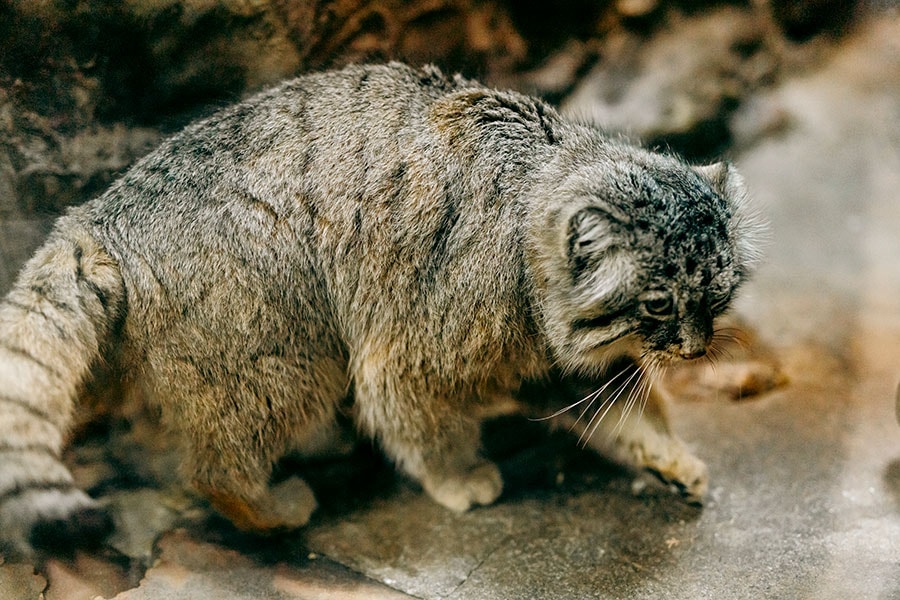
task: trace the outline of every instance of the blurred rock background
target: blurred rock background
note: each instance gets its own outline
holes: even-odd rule
[[[724,2],[693,0],[565,0],[554,3],[521,0],[0,0],[0,221],[4,230],[0,247],[0,290],[6,290],[23,257],[45,233],[47,218],[98,193],[122,170],[185,122],[276,81],[305,72],[361,61],[403,60],[415,64],[431,62],[489,83],[542,95],[569,112],[701,160],[784,125],[776,107],[746,101],[748,95],[779,80],[786,70],[802,69],[853,23],[865,6],[849,0],[753,0]]]

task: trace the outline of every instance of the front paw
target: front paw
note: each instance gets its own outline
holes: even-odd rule
[[[705,463],[691,454],[685,449],[676,454],[663,461],[658,457],[649,457],[645,468],[664,483],[673,486],[685,501],[694,504],[701,504],[708,490],[708,469]]]
[[[485,505],[490,504],[496,500],[502,492],[503,484],[499,470],[495,464],[485,460],[463,474],[445,475],[432,475],[426,478],[423,485],[427,493],[438,503],[457,512],[463,512],[468,510],[474,505]]]

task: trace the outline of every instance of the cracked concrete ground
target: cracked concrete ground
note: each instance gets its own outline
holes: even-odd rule
[[[702,364],[672,378],[675,427],[709,465],[713,484],[704,508],[688,507],[658,488],[633,486],[631,476],[600,460],[581,454],[565,436],[544,436],[527,423],[512,421],[495,424],[493,451],[501,460],[510,488],[498,504],[457,516],[435,505],[371,454],[361,453],[340,477],[321,466],[318,486],[335,500],[301,533],[266,541],[240,536],[189,497],[177,503],[161,491],[156,506],[170,502],[173,518],[162,516],[156,541],[146,541],[148,570],[134,553],[108,551],[49,561],[36,574],[31,564],[0,564],[1,598],[249,598],[443,598],[447,599],[604,598],[816,598],[900,598],[900,431],[894,413],[894,398],[900,376],[900,16],[888,12],[843,42],[818,69],[787,80],[756,100],[784,118],[785,126],[741,149],[735,160],[773,226],[767,261],[736,311],[755,336],[750,348],[766,363],[777,363],[789,383],[757,396],[735,402],[721,381],[755,359],[739,350],[716,371]],[[348,498],[340,480],[364,491]]]

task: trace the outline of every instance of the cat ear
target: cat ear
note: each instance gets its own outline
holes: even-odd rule
[[[723,162],[718,162],[710,165],[694,166],[691,168],[711,183],[715,191],[722,195],[727,197],[725,190],[730,174],[734,169],[729,163]]]
[[[615,230],[614,220],[608,213],[597,207],[591,206],[580,209],[569,218],[566,239],[566,255],[575,281],[593,264],[613,247],[617,245],[617,236]]]
[[[751,202],[744,179],[730,163],[719,162],[711,165],[692,167],[695,171],[709,181],[715,191],[725,199],[731,209],[731,218],[729,224],[733,239],[736,240],[738,255],[746,271],[752,270],[760,261],[767,236],[767,226],[765,220]]]
[[[613,243],[613,231],[610,216],[600,209],[595,207],[587,207],[579,210],[569,219],[567,236],[569,256],[580,254],[593,254],[604,251]]]
[[[594,311],[603,306],[621,306],[623,299],[628,296],[628,283],[634,279],[635,268],[632,253],[625,251],[628,244],[627,226],[605,207],[593,204],[579,209],[567,219],[566,258],[572,288],[570,294],[575,306],[590,307]]]

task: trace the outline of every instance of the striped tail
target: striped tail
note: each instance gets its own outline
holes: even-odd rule
[[[124,312],[124,285],[117,265],[73,215],[59,219],[47,242],[24,267],[15,285],[0,306],[0,545],[6,551],[29,556],[35,547],[81,544],[104,537],[112,523],[96,502],[74,486],[72,476],[60,459],[75,409],[75,401],[93,365],[100,360]]]

